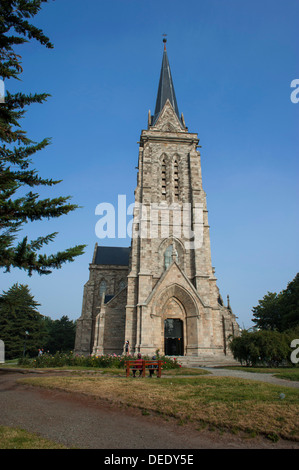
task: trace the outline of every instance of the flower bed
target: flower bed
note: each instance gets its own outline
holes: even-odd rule
[[[35,358],[20,358],[18,364],[25,367],[42,368],[65,367],[84,367],[107,368],[125,368],[125,361],[136,359],[136,356],[128,356],[112,354],[83,356],[77,355],[72,352],[64,353],[57,352],[53,355],[45,352],[44,354]],[[175,358],[171,358],[163,356],[157,356],[158,359],[162,360],[162,369],[166,370],[169,369],[179,368],[180,366]],[[146,356],[141,357],[146,360],[151,360],[151,357]]]

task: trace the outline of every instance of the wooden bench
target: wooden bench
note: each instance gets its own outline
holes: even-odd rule
[[[157,373],[157,377],[160,378],[161,376],[162,365],[162,361],[160,360],[128,360],[130,361],[126,361],[126,377],[130,377],[130,370],[141,371],[142,371],[141,377],[145,377],[146,373],[146,369],[150,371],[156,371]]]

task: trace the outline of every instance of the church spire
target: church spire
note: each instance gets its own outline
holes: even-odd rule
[[[154,125],[168,98],[173,107],[175,112],[180,120],[178,107],[175,94],[171,73],[167,54],[166,45],[167,40],[164,36],[163,40],[164,46],[162,64],[157,97],[155,111],[153,118],[153,123]]]

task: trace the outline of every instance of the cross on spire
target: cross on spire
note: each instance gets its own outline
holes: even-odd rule
[[[166,50],[166,46],[167,38],[166,40],[167,34],[163,34],[162,36],[163,36],[164,50],[165,52]]]

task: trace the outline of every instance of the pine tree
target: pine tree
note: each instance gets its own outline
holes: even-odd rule
[[[297,273],[294,279],[288,283],[287,288],[278,294],[269,292],[260,300],[258,305],[252,308],[253,316],[252,320],[258,328],[265,330],[269,330],[286,331],[298,327],[299,323],[299,273]]]
[[[260,300],[258,305],[252,308],[253,316],[254,317],[252,320],[255,324],[256,327],[265,330],[277,330],[281,331],[281,310],[280,305],[281,295],[276,293],[269,292]]]
[[[34,221],[59,217],[79,207],[69,202],[70,196],[39,200],[39,195],[34,189],[40,186],[53,186],[61,182],[40,177],[32,165],[31,157],[37,152],[49,145],[50,139],[46,138],[39,142],[32,141],[21,127],[20,121],[24,116],[27,106],[36,103],[43,103],[50,95],[44,93],[26,94],[20,93],[12,94],[7,91],[5,98],[5,103],[0,103],[0,259],[0,267],[9,272],[12,266],[25,270],[30,276],[34,272],[41,274],[49,274],[52,269],[60,268],[64,262],[72,261],[83,252],[85,245],[79,245],[48,256],[38,253],[43,246],[54,240],[57,232],[28,241],[27,235],[18,241],[17,236],[24,224]],[[0,11],[0,75],[7,87],[7,82],[12,79],[19,80],[23,69],[20,55],[16,54],[14,47],[22,45],[32,39],[49,48],[53,48],[53,45],[43,31],[30,23],[29,19],[36,15],[47,0],[1,0]],[[24,195],[24,188],[28,188],[28,193]],[[22,195],[17,191],[22,189]]]
[[[44,329],[42,319],[42,315],[38,312],[37,308],[40,304],[35,301],[29,290],[28,286],[16,283],[8,291],[4,291],[0,298],[0,324],[1,338],[5,344],[5,356],[7,359],[21,357],[24,351],[24,346],[26,346],[26,354],[31,355],[37,355],[38,349],[42,348],[44,339]]]
[[[299,273],[297,273],[294,279],[290,282],[288,284],[286,289],[282,291],[282,297],[283,301],[281,306],[282,316],[282,328],[283,330],[295,328],[299,326]]]

